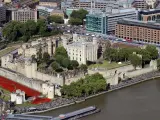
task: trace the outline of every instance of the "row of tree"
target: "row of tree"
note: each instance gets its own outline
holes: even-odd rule
[[[72,25],[82,25],[83,23],[84,18],[85,20],[87,13],[88,15],[88,11],[87,11],[83,9],[78,9],[80,10],[73,10],[72,14],[71,12],[69,23]]]
[[[118,49],[109,47],[107,48],[106,49],[104,52],[103,56],[106,60],[119,62],[120,61],[132,61],[130,62],[134,65],[133,66],[137,67],[135,66],[141,65],[143,66],[151,60],[153,59],[153,60],[158,58],[158,51],[155,46],[151,45],[147,45],[145,49],[137,48],[122,48]],[[134,54],[132,53],[135,52],[137,54],[141,55],[141,57]]]
[[[18,41],[24,41],[24,42],[28,41],[31,37],[36,35],[43,36],[48,36],[58,34],[62,32],[58,30],[54,30],[48,29],[46,21],[43,19],[38,19],[38,21],[36,22],[32,20],[28,20],[28,21],[24,23],[16,21],[12,21],[7,24],[6,25],[3,29],[3,35],[9,42]]]
[[[42,51],[41,47],[37,54],[37,56],[38,68],[43,69],[44,69],[50,66],[54,72],[63,72],[63,69],[73,70],[77,69],[77,68],[82,70],[84,73],[84,74],[86,73],[88,68],[87,66],[82,64],[82,65],[79,66],[79,63],[75,60],[70,60],[68,56],[67,52],[65,48],[61,46],[61,47],[56,48],[56,50],[54,56],[50,56],[47,52],[42,53]]]
[[[63,16],[53,15],[52,16],[48,16],[47,19],[47,21],[50,23],[54,23],[52,22],[56,23],[63,24],[64,22],[63,18],[61,17]]]
[[[61,90],[62,94],[67,97],[76,97],[87,96],[91,94],[95,94],[101,91],[107,90],[106,89],[106,81],[102,75],[98,73],[91,75],[84,76],[86,77],[83,80],[82,78],[76,82],[73,82],[69,85],[64,85]]]

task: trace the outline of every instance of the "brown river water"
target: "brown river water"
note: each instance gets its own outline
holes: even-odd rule
[[[160,77],[159,79],[153,80],[152,80],[145,82],[132,86],[119,90],[112,92],[93,98],[81,103],[66,107],[40,114],[40,115],[51,116],[57,116],[60,114],[62,114],[74,111],[85,107],[94,105],[101,109],[101,112],[81,119],[84,120],[160,120]]]

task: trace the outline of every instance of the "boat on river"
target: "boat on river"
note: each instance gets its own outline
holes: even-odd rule
[[[5,120],[77,120],[83,117],[93,114],[100,112],[100,108],[99,110],[98,108],[94,106],[89,106],[91,107],[88,107],[75,111],[65,114],[62,114],[57,117],[49,116],[32,115],[18,114],[10,114],[5,117]]]
[[[62,114],[55,118],[52,119],[54,120],[75,120],[79,119],[83,117],[87,117],[86,116],[100,112],[101,110],[94,106],[89,106],[91,107],[87,107],[76,111],[65,114]]]

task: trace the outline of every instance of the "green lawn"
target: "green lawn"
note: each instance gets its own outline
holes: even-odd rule
[[[4,55],[9,53],[17,48],[18,47],[8,47],[2,50],[0,50],[0,57],[4,56]]]
[[[5,96],[3,98],[3,93],[0,97],[0,98],[4,99],[6,101],[10,100],[10,92],[0,87],[0,90],[3,90]]]
[[[119,64],[115,62],[108,63],[110,62],[107,61],[103,61],[103,64],[93,64],[87,67],[92,68],[104,68],[111,69],[123,66],[128,65],[128,63],[125,63]]]

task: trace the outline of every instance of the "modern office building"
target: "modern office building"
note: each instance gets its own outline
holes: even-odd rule
[[[145,21],[153,21],[160,20],[160,9],[153,9],[149,10],[143,10],[138,12],[138,20]]]
[[[0,4],[0,24],[4,23],[6,20],[6,8],[2,5],[4,4]]]
[[[138,9],[153,9],[157,6],[158,2],[158,0],[134,0],[132,4],[132,6]]]
[[[150,43],[155,43],[160,44],[160,24],[155,22],[147,22],[135,20],[128,19],[124,19],[119,21],[118,20],[116,27],[115,35],[120,38],[125,38],[123,39],[131,40],[142,41]]]
[[[75,7],[84,8],[92,8],[90,7],[96,8],[100,8],[100,9],[104,8],[105,9],[109,1],[105,0],[107,1],[103,0],[92,0],[92,3],[91,0],[77,0],[75,4]],[[116,2],[116,0],[113,0],[113,2]]]
[[[17,5],[21,7],[26,6],[31,7],[29,8],[35,9],[37,7],[35,6],[39,4],[39,0],[25,0],[21,1],[23,0],[19,1]],[[17,2],[16,1],[16,3],[17,3]]]
[[[114,32],[116,23],[121,19],[125,18],[136,19],[137,19],[137,12],[134,8],[130,9],[117,9],[113,8],[115,9],[108,9],[108,11],[104,13],[100,12],[102,13],[91,13],[87,15],[86,16],[86,30],[91,32],[95,32],[105,34],[112,32]]]
[[[11,20],[19,21],[22,22],[26,22],[28,20],[34,20],[36,23],[37,19],[37,10],[33,10],[29,8],[23,8],[25,9],[21,8],[19,9],[11,9],[12,13],[11,14]]]
[[[138,9],[147,9],[148,7],[148,6],[146,2],[146,0],[134,0],[134,3],[133,1],[132,6]]]
[[[39,18],[47,18],[49,16],[53,15],[62,16],[60,17],[64,18],[64,12],[61,10],[57,10],[51,7],[41,6],[36,6],[36,7],[38,14]]]
[[[72,8],[75,7],[75,1],[73,0],[65,0],[61,2],[61,10],[65,10],[64,11],[68,8]]]
[[[48,18],[46,17],[50,16],[51,12],[55,9],[54,8],[43,6],[36,6],[36,7],[38,14],[39,18]]]
[[[61,5],[60,0],[39,0],[39,5],[42,6],[55,7],[60,7],[60,3]]]

